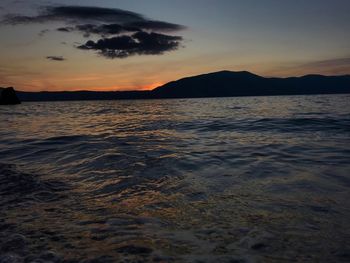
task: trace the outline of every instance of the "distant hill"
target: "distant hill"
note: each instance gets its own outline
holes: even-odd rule
[[[29,92],[17,91],[18,97],[23,101],[66,101],[89,100],[114,100],[137,99],[150,99],[150,91],[116,91],[108,92],[86,91],[73,91],[51,92]]]
[[[172,98],[189,98],[212,97],[256,96],[287,95],[331,94],[341,94],[350,93],[350,75],[338,76],[306,75],[302,77],[280,78],[267,78],[256,75],[246,71],[237,72],[227,71],[218,72],[185,78],[175,81],[170,82],[151,91],[130,91],[108,92],[81,91],[71,92],[17,92],[19,98],[23,101],[44,101],[67,100],[102,100],[125,99],[149,99]]]
[[[252,96],[281,95],[295,95],[318,94],[350,93],[350,75],[342,76],[333,76],[309,75],[301,77],[283,78],[266,78],[244,71],[240,72],[223,71],[185,78],[175,81],[166,84],[151,91],[155,97],[166,98],[208,97]]]

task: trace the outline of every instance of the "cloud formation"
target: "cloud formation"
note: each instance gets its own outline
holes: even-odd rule
[[[172,32],[179,31],[185,29],[184,26],[166,22],[149,20],[150,21],[142,21],[130,23],[120,24],[113,23],[111,24],[83,24],[77,25],[73,27],[72,26],[62,27],[58,28],[57,31],[64,32],[71,32],[75,31],[80,32],[86,37],[88,37],[93,34],[103,36],[114,35],[129,32],[151,31],[156,32]]]
[[[2,23],[12,25],[55,22],[64,22],[64,26],[57,28],[57,31],[68,33],[76,32],[82,34],[86,39],[93,35],[100,37],[98,41],[89,40],[85,44],[76,46],[78,48],[84,50],[92,50],[108,58],[124,58],[135,55],[159,55],[169,51],[173,51],[181,47],[182,37],[174,35],[168,35],[168,33],[181,31],[187,28],[182,25],[167,22],[148,19],[142,15],[137,13],[119,9],[81,6],[54,6],[41,8],[37,16],[13,15],[7,15]],[[45,29],[43,34],[46,33]]]
[[[66,59],[64,57],[60,56],[47,56],[46,59],[53,61],[65,61]]]
[[[84,45],[78,46],[79,49],[88,50],[96,50],[102,55],[108,58],[124,58],[135,55],[160,55],[168,51],[175,50],[179,47],[182,37],[176,36],[170,36],[153,32],[151,33],[144,32],[140,31],[130,36],[128,35],[117,36],[117,37],[101,39],[95,42],[91,40],[87,41]]]
[[[13,14],[7,15],[3,21],[5,23],[14,25],[19,24],[38,23],[42,23],[56,21],[62,21],[74,24],[78,22],[84,21],[97,22],[103,22],[107,23],[112,22],[128,22],[141,21],[145,19],[142,15],[132,12],[124,10],[111,8],[94,7],[84,6],[50,6],[41,8],[38,15],[34,16],[29,16]]]

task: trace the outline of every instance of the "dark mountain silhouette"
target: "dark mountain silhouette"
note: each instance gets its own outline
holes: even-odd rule
[[[20,99],[24,101],[43,101],[66,100],[102,100],[125,99],[150,99],[173,98],[189,98],[212,97],[252,96],[291,95],[331,94],[341,94],[350,93],[350,75],[338,76],[306,75],[302,77],[280,78],[265,78],[246,71],[237,72],[225,71],[218,72],[185,78],[168,83],[151,91],[130,91],[108,92],[81,91],[71,92],[39,92],[35,93],[29,92],[17,92]]]
[[[15,90],[11,87],[7,88],[0,88],[0,105],[10,105],[19,104],[21,103],[16,94]]]
[[[296,95],[317,94],[350,93],[350,76],[332,76],[332,77],[317,75],[308,75],[303,77],[281,78],[265,78],[245,71],[239,72],[222,71],[220,72],[212,73],[181,79],[177,81],[171,82],[155,89],[151,92],[157,97],[164,98],[208,97],[252,96],[281,95]]]

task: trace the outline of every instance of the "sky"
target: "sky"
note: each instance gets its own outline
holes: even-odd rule
[[[341,75],[350,73],[350,0],[178,0],[174,1],[162,0],[107,0],[103,1],[89,0],[49,0],[0,0],[0,87],[12,86],[21,91],[95,90],[99,91],[122,90],[148,90],[174,80],[189,76],[224,70],[241,71],[245,70],[267,77],[277,77],[300,76],[308,74]]]

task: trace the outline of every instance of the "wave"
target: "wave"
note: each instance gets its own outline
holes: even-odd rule
[[[133,261],[196,262],[264,261],[340,261],[348,258],[345,241],[350,234],[346,223],[350,219],[348,196],[350,184],[349,178],[350,138],[349,97],[343,96],[276,97],[141,101],[129,102],[79,102],[23,103],[11,113],[10,108],[0,108],[0,130],[0,262],[16,254],[20,261],[35,259],[49,261],[49,254],[58,262],[86,262],[87,258],[100,262]],[[55,250],[63,255],[60,259],[46,251]],[[331,232],[332,242],[323,242]],[[22,246],[8,246],[17,243]]]
[[[202,132],[214,132],[225,131],[229,132],[233,131],[238,132],[275,132],[292,133],[296,132],[300,133],[305,132],[322,132],[335,131],[346,132],[350,130],[350,118],[324,118],[326,117],[318,118],[302,118],[294,117],[292,118],[272,118],[250,119],[241,119],[233,118],[221,120],[209,120],[207,121],[199,120],[192,122],[179,123],[178,125],[173,125],[180,130],[198,130]]]
[[[18,205],[23,202],[34,201],[47,202],[56,201],[60,198],[64,198],[61,193],[69,189],[68,185],[63,182],[52,180],[44,180],[37,175],[20,171],[15,165],[9,164],[4,164],[0,163],[0,193],[1,199],[0,203],[4,209],[7,205],[14,204]]]

